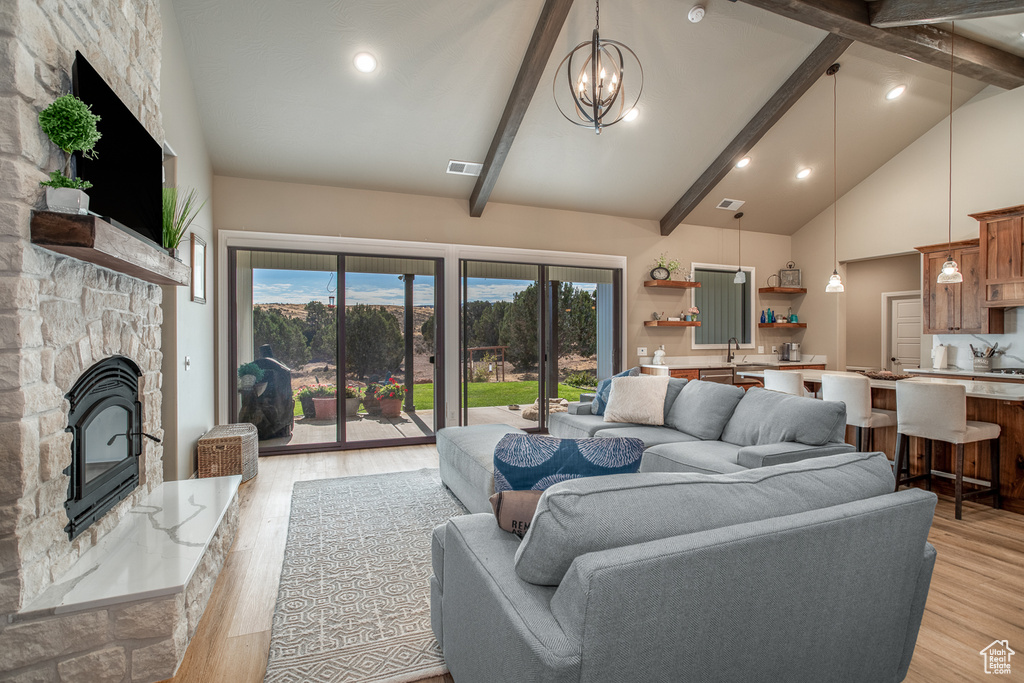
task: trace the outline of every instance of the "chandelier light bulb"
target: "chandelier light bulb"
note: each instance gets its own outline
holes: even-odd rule
[[[846,291],[840,276],[835,268],[833,274],[830,276],[828,284],[825,289],[825,293],[840,293]]]
[[[624,120],[627,122],[635,121],[639,114],[639,110],[634,107],[625,115]]]

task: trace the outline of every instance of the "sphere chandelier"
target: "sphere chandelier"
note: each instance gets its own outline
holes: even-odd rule
[[[624,120],[635,108],[643,88],[643,67],[633,50],[619,41],[601,39],[599,35],[599,0],[596,0],[596,21],[591,40],[580,43],[560,62],[553,84],[553,96],[560,113],[573,124],[593,129],[598,135],[603,128]],[[627,70],[629,74],[631,91],[635,87],[635,95],[631,99],[627,92]],[[559,88],[563,66],[566,82]]]

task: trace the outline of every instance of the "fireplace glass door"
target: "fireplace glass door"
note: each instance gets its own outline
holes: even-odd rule
[[[132,456],[131,449],[131,440],[128,436],[131,432],[131,413],[124,406],[115,404],[103,406],[84,428],[83,435],[85,448],[84,459],[84,482],[88,484],[112,469],[123,460]]]

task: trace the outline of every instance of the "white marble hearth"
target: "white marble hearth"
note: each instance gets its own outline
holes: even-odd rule
[[[19,618],[51,614],[61,614],[168,595],[182,592],[197,568],[208,544],[216,532],[235,495],[241,480],[239,475],[223,477],[165,482],[129,511],[122,521],[95,546],[86,551],[65,575],[19,614]]]

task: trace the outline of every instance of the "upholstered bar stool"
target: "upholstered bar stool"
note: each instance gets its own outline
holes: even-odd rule
[[[896,382],[898,434],[894,467],[897,491],[902,484],[925,478],[928,489],[931,490],[932,454],[932,440],[946,442],[955,445],[955,518],[961,519],[963,499],[993,495],[993,506],[998,509],[1001,505],[999,486],[999,446],[1000,426],[993,423],[966,420],[966,386],[959,384],[947,384],[901,380]],[[989,440],[991,474],[990,487],[963,493],[963,478],[964,444],[979,442]],[[925,474],[909,476],[909,437],[925,438]]]
[[[804,396],[804,385],[802,373],[794,371],[785,371],[765,369],[763,372],[764,376],[764,388],[770,390],[798,396]]]
[[[897,422],[896,411],[880,409],[872,407],[870,381],[867,377],[856,373],[837,373],[822,374],[822,399],[829,401],[839,401],[845,403],[847,425],[854,427],[856,447],[861,452],[874,450],[874,429],[895,426]],[[865,447],[864,429],[867,429],[869,446]]]

